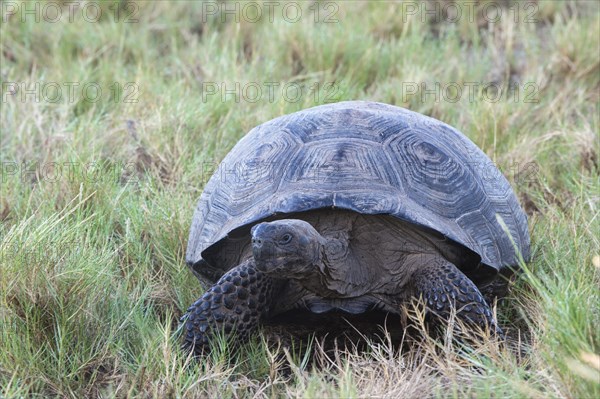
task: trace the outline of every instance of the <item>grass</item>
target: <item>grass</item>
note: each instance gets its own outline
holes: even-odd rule
[[[407,15],[406,5],[396,2],[321,2],[315,23],[315,5],[302,2],[303,16],[298,22],[287,22],[276,7],[272,23],[266,16],[254,23],[254,14],[242,14],[239,23],[197,2],[122,2],[118,21],[113,2],[99,3],[104,11],[99,21],[86,21],[77,9],[71,23],[66,10],[60,21],[50,22],[17,13],[9,17],[9,4],[32,9],[36,3],[4,2],[0,38],[1,120],[0,280],[0,397],[419,397],[600,398],[600,317],[599,172],[600,15],[597,1],[496,2],[504,16],[494,23],[482,11],[489,2],[481,1],[471,22],[465,15],[453,23]],[[184,264],[184,254],[194,205],[213,167],[251,127],[277,116],[330,101],[369,99],[398,105],[433,116],[459,128],[490,156],[511,182],[529,216],[533,258],[497,312],[502,327],[523,338],[522,355],[489,342],[465,348],[429,338],[398,351],[387,342],[370,342],[368,350],[325,351],[313,340],[312,355],[266,343],[258,337],[230,362],[226,343],[201,362],[192,362],[180,351],[177,336],[178,317],[204,290]],[[514,90],[494,102],[490,84]],[[239,83],[239,99],[225,92]],[[280,84],[270,99],[267,90],[272,81]],[[467,82],[481,82],[469,97]],[[334,10],[337,22],[329,23],[324,18]],[[426,92],[440,84],[439,98]],[[68,82],[79,83],[68,98]],[[455,91],[455,84],[464,91],[455,102]],[[131,12],[138,22],[123,21]],[[249,90],[258,86],[262,91],[258,97]],[[533,9],[535,21],[525,20]],[[304,90],[296,101],[295,88]],[[54,99],[57,84],[62,97]],[[208,3],[224,11],[222,3]],[[51,3],[39,3],[41,12]],[[103,90],[96,100],[95,87]]]

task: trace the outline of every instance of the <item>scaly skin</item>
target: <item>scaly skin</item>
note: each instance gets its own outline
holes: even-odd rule
[[[429,311],[439,319],[447,320],[453,307],[456,311],[456,317],[467,325],[474,324],[484,329],[489,328],[499,336],[503,338],[503,333],[494,319],[490,308],[474,283],[452,264],[440,259],[419,269],[413,276],[413,283],[416,289],[416,296],[423,298]]]
[[[184,348],[193,350],[196,354],[200,354],[207,349],[211,336],[220,331],[229,334],[235,329],[236,338],[244,340],[256,329],[261,319],[268,315],[274,294],[280,285],[279,281],[271,278],[256,270],[254,260],[250,259],[232,269],[220,278],[218,282],[214,285],[188,309],[187,313],[181,319],[185,322],[184,343]]]
[[[188,310],[183,319],[185,323],[184,346],[199,355],[208,347],[211,337],[221,331],[226,335],[234,334],[237,341],[245,340],[258,326],[261,320],[271,315],[273,308],[281,312],[290,301],[289,290],[283,293],[282,288],[289,279],[293,279],[310,294],[327,300],[341,294],[328,286],[329,272],[335,267],[347,268],[348,264],[342,261],[337,264],[327,263],[323,250],[327,242],[310,224],[299,220],[282,220],[257,225],[252,228],[253,257],[230,270],[198,300]],[[437,253],[424,253],[404,259],[404,264],[400,265],[406,278],[398,281],[400,292],[387,292],[389,303],[401,303],[413,296],[424,300],[429,314],[433,314],[436,322],[446,322],[452,310],[456,309],[456,317],[467,324],[488,328],[503,338],[503,334],[498,326],[486,301],[474,283],[454,265]],[[364,295],[354,297],[350,294],[336,298],[352,300],[359,304]],[[302,298],[294,298],[294,302]]]

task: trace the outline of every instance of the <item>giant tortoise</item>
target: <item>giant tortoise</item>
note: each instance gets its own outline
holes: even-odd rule
[[[447,319],[453,308],[460,320],[502,334],[490,310],[489,300],[505,293],[507,274],[518,267],[520,259],[528,261],[530,249],[527,219],[509,183],[486,155],[464,135],[445,123],[405,109],[376,102],[352,101],[319,106],[276,118],[254,128],[234,146],[205,186],[194,215],[185,259],[196,277],[215,284],[190,307],[184,318],[184,346],[200,353],[218,330],[242,340],[258,327],[260,321],[297,308],[319,313],[334,311],[359,314],[373,310],[400,314],[403,304],[417,297],[437,322]]]

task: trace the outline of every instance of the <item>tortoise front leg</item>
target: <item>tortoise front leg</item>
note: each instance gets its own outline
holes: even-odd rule
[[[218,282],[214,285],[190,307],[181,320],[185,322],[184,329],[184,340],[183,347],[199,354],[208,346],[211,336],[221,331],[226,335],[234,332],[236,339],[245,340],[258,326],[260,319],[268,315],[274,293],[281,283],[256,270],[253,258],[232,269],[220,278]]]
[[[474,283],[468,278],[454,265],[441,258],[427,258],[426,263],[416,268],[413,277],[413,284],[416,290],[416,297],[422,297],[425,302],[428,311],[439,319],[447,320],[453,307],[456,311],[457,318],[469,325],[476,325],[484,329],[488,327],[502,338],[504,333],[498,326],[492,315],[491,309]]]

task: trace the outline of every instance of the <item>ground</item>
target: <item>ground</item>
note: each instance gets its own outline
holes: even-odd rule
[[[427,397],[600,398],[600,301],[599,184],[600,3],[593,1],[480,1],[476,2],[257,2],[3,2],[0,30],[1,127],[0,268],[0,396],[5,397],[356,397]],[[460,129],[492,159],[509,180],[528,214],[533,258],[496,311],[501,326],[512,335],[510,348],[488,341],[463,348],[441,338],[408,343],[398,351],[384,339],[355,349],[327,351],[312,340],[312,350],[277,348],[258,337],[231,359],[226,342],[206,358],[195,362],[179,349],[178,319],[204,289],[185,266],[184,257],[193,209],[206,181],[229,149],[253,126],[277,116],[327,102],[364,98],[397,105],[432,116]]]

